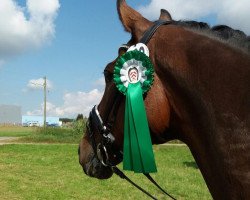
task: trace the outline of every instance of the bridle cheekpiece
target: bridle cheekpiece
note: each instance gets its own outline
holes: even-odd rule
[[[118,159],[121,159],[121,153],[120,151],[116,152],[110,152],[113,148],[113,144],[115,140],[115,139],[111,132],[107,128],[104,124],[97,107],[97,105],[95,105],[92,109],[89,115],[89,120],[88,118],[87,125],[88,135],[90,139],[93,150],[96,156],[103,165],[107,167],[108,166],[112,167],[114,165],[110,159],[112,153],[112,157],[114,157]],[[100,142],[97,144],[92,127],[95,127],[102,138]]]

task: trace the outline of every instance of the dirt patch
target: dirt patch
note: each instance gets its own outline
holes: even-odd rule
[[[7,144],[11,143],[17,140],[19,138],[17,137],[0,137],[0,145]]]

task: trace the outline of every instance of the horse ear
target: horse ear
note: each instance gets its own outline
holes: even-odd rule
[[[152,24],[153,23],[143,17],[142,15],[127,5],[127,4],[125,0],[117,0],[117,9],[119,16],[120,19],[126,31],[131,33],[134,38],[138,40],[142,37],[143,34]]]
[[[161,20],[172,21],[172,18],[170,14],[167,10],[163,9],[161,9],[161,13],[159,19]]]

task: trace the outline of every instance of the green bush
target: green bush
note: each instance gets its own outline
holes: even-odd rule
[[[49,135],[56,136],[61,136],[70,135],[72,131],[70,128],[53,127],[46,127],[45,129],[42,127],[37,128],[35,130],[35,134]]]
[[[59,143],[79,143],[79,142],[83,135],[86,129],[86,119],[79,119],[81,120],[73,121],[71,126],[69,127],[45,127],[47,128],[40,127],[36,128],[31,135],[28,136],[21,139],[23,141],[36,142]]]
[[[83,134],[84,132],[85,134],[86,128],[86,119],[81,119],[77,120],[73,122],[73,126],[72,131],[74,136],[80,136],[78,135],[82,136]]]

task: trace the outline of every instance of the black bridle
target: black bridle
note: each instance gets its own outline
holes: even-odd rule
[[[123,179],[127,180],[127,181],[140,190],[153,199],[157,199],[156,198],[139,186],[132,181],[120,170],[116,167],[116,163],[122,162],[123,153],[114,145],[115,139],[110,130],[115,120],[114,119],[106,125],[104,124],[102,119],[99,113],[97,105],[95,105],[89,114],[89,118],[87,124],[87,129],[88,135],[90,139],[91,145],[96,156],[103,166],[110,167],[113,171],[116,174]],[[154,22],[153,26],[146,31],[143,36],[139,42],[146,45],[152,37],[158,28],[162,25],[171,24],[171,21],[157,20],[159,21]],[[149,174],[144,174],[149,180],[161,190],[164,194],[168,195],[172,199],[176,199],[173,197],[160,187]],[[120,100],[118,96],[113,107],[113,116],[116,116],[118,109]],[[97,143],[94,135],[93,126],[99,134],[101,138],[99,143]],[[128,47],[123,46],[127,49]],[[115,160],[115,164],[113,160]]]
[[[122,161],[123,155],[122,157],[122,152],[117,148],[114,145],[115,138],[110,131],[110,129],[105,126],[101,117],[98,110],[97,105],[95,105],[92,109],[89,115],[89,118],[86,125],[89,138],[90,138],[91,145],[93,149],[96,156],[99,160],[104,166],[114,167],[115,165],[112,160],[111,158],[115,159],[118,163]],[[98,133],[100,133],[101,139],[99,143],[97,143],[94,134],[94,132],[92,127],[95,127]]]

